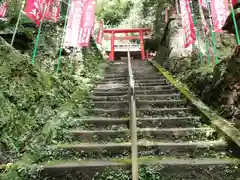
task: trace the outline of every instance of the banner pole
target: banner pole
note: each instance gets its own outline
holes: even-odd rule
[[[195,17],[193,6],[192,0],[190,0],[190,8],[192,12],[192,17],[194,25],[194,29],[196,34],[196,38],[197,44],[199,50],[200,56],[200,63],[203,64],[204,63],[203,60],[203,54],[201,50],[200,43],[200,38],[199,33],[197,27],[197,21]]]
[[[210,31],[211,29],[211,34],[213,46],[213,50],[215,57],[215,64],[219,63],[218,62],[217,50],[216,45],[216,39],[214,30],[213,25],[212,17],[211,4],[210,5],[211,1],[209,0],[207,0],[207,7],[209,15],[210,27],[211,27]]]
[[[67,20],[68,22],[68,17],[70,6],[70,0],[68,0],[68,5],[66,15],[64,24],[63,33],[60,44],[60,48],[58,58],[58,62],[56,72],[58,73],[60,71],[61,65],[61,57],[62,51],[63,49],[62,44],[64,40],[65,35],[64,37],[65,33],[66,34],[65,30],[66,32]]]
[[[43,22],[45,19],[45,14],[47,7],[46,0],[44,2],[44,11],[42,16],[43,16],[43,18],[41,17],[40,21],[40,25],[38,30],[38,34],[37,35],[35,44],[33,52],[32,63],[33,65],[35,63],[35,59],[38,45],[39,40],[42,26]]]
[[[236,20],[235,14],[232,3],[232,0],[230,0],[231,11],[234,25],[235,32],[236,34],[236,39],[237,45],[240,45],[240,40],[239,36],[238,27]]]
[[[18,27],[20,22],[21,16],[25,3],[25,1],[23,1],[21,7],[21,9],[20,9],[17,21],[14,31],[11,41],[11,45],[12,47],[15,39],[15,38]]]
[[[202,32],[204,45],[206,50],[206,52],[208,56],[208,62],[210,65],[211,58],[209,53],[208,44],[206,40],[207,39],[206,36],[205,30],[203,26]],[[198,0],[199,10],[199,14],[200,12],[201,20],[204,27],[204,23],[206,23],[206,21],[203,13],[202,6],[200,0]]]
[[[74,48],[72,56],[70,60],[69,73],[71,76],[73,73],[73,63],[74,57],[75,57],[77,52],[77,48]]]

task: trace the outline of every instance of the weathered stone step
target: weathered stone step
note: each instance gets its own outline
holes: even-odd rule
[[[153,107],[160,107],[160,108],[168,106],[175,107],[183,107],[187,106],[187,101],[185,100],[181,100],[181,99],[179,100],[152,100],[154,101],[146,100],[136,100],[136,104],[137,108],[140,107],[150,108]],[[128,108],[129,106],[129,101],[127,100],[124,100],[120,101],[91,101],[91,107],[107,109],[105,108]]]
[[[151,100],[153,101],[147,100],[138,100],[137,98],[136,103],[136,107],[139,108],[155,108],[172,107],[186,107],[188,105],[186,100],[181,99],[175,100]]]
[[[102,85],[98,85],[94,90],[95,91],[115,91],[128,90],[129,88],[129,87],[123,84],[118,84],[114,85],[108,84],[100,84]],[[135,89],[138,90],[157,90],[170,89],[174,89],[172,85],[166,85],[168,84],[162,85],[160,85],[152,83],[153,84],[147,83],[149,84],[140,84],[135,86]]]
[[[164,84],[165,85],[160,85],[152,83],[153,84],[140,84],[135,86],[135,88],[137,91],[144,90],[149,90],[153,91],[158,90],[170,89],[174,89],[172,85]],[[129,87],[123,84],[118,84],[114,85],[108,84],[100,84],[102,85],[98,85],[94,90],[95,91],[115,91],[128,90]]]
[[[187,113],[191,111],[193,109],[189,107],[185,107],[183,108],[138,108],[137,111],[137,115],[152,115],[165,116],[174,115],[185,116],[185,113]],[[126,108],[122,108],[106,109],[100,108],[88,109],[88,113],[91,115],[96,115],[110,117],[125,117],[129,115],[129,110],[127,106]]]
[[[142,116],[140,115],[156,116],[157,114],[158,118],[160,116],[165,116],[163,117],[169,116],[176,115],[180,117],[185,116],[187,112],[188,113],[192,111],[192,108],[190,107],[178,108],[179,107],[175,108],[138,108],[137,111],[137,115],[138,115]]]
[[[160,94],[168,94],[177,93],[178,91],[176,89],[172,88],[170,89],[158,89],[154,90],[156,89],[144,90],[140,90],[136,89],[135,91],[137,96],[138,95],[139,97],[139,95],[144,94],[144,95],[147,94],[155,95]]]
[[[171,116],[173,117],[137,117],[137,123],[138,127],[143,128],[147,127],[152,128],[181,128],[194,127],[198,127],[202,126],[201,117],[195,116],[175,117]],[[121,125],[121,127],[128,128],[129,122],[129,118],[125,117],[126,118],[108,117],[84,117],[86,118],[80,120],[86,125],[87,124],[91,124],[92,129],[110,129],[105,127],[111,127],[111,129],[119,129],[119,125]]]
[[[136,84],[141,83],[158,83],[160,85],[167,82],[166,79],[157,77],[158,78],[154,78],[142,79],[143,78],[136,79],[136,77],[134,77],[134,80]],[[103,84],[105,84],[110,82],[113,83],[118,83],[123,82],[127,83],[128,79],[129,78],[114,78],[110,79],[105,79],[100,82]]]
[[[177,90],[173,88],[171,89],[167,89],[147,90],[136,89],[135,91],[138,96],[142,94],[149,94],[153,95],[160,94],[166,94],[177,93]],[[109,96],[126,95],[128,92],[127,88],[126,90],[110,90],[106,91],[102,90],[95,90],[93,91],[93,95],[98,96]]]
[[[159,142],[143,140],[139,140],[138,142],[139,156],[146,156],[157,155],[155,156],[162,155],[163,157],[168,156],[172,156],[180,158],[189,157],[217,157],[221,154],[218,153],[223,153],[227,152],[228,148],[227,144],[224,140],[204,141],[197,141],[191,142],[193,141],[181,142]],[[131,149],[131,142],[126,142],[116,143],[110,142],[112,143],[80,143],[64,144],[60,144],[56,146],[61,152],[64,151],[68,154],[72,152],[77,152],[81,154],[75,154],[80,157],[82,156],[87,157],[91,156],[100,157],[106,157],[110,155],[120,157],[126,155],[130,155]]]
[[[111,142],[125,142],[130,140],[130,133],[129,129],[108,130],[107,129],[95,130],[84,130],[72,129],[74,130],[70,130],[70,134],[72,134],[74,138],[75,141],[82,142],[99,142],[97,143],[104,142],[102,143],[110,141]]]
[[[143,72],[141,71],[133,71],[134,78],[135,76],[138,77],[136,76],[149,77],[153,77],[157,75],[162,77],[164,76],[159,73],[155,71],[149,71],[147,72],[143,70]]]
[[[213,140],[217,139],[213,135],[215,131],[211,128],[162,128],[164,129],[156,128],[138,128],[137,131],[138,139],[155,140],[163,142],[173,141],[174,142],[192,141],[207,140]],[[130,130],[128,129],[124,129],[110,130],[106,129],[96,130],[88,130],[76,129],[72,129],[69,133],[73,135],[75,141],[82,142],[99,142],[97,143],[104,142],[125,142],[129,140],[130,140]]]
[[[201,117],[195,116],[190,116],[176,117],[170,116],[172,117],[147,117],[137,118],[137,123],[138,127],[143,128],[147,127],[152,128],[184,128],[195,127],[199,127],[202,125],[201,121]]]
[[[80,125],[81,129],[85,128],[83,129],[90,130],[88,129],[95,130],[100,130],[104,129],[115,130],[119,129],[120,127],[124,129],[128,129],[129,123],[129,119],[125,117],[126,118],[110,117],[100,117],[102,116],[96,117],[90,116],[88,117],[84,117],[84,119],[80,118],[74,118],[80,120],[85,125],[81,126]],[[77,128],[76,126],[75,128]]]
[[[129,110],[127,106],[126,108],[122,108],[108,109],[96,108],[92,109],[88,109],[88,114],[92,116],[94,115],[95,116],[111,117],[124,117],[129,116]]]
[[[159,166],[159,172],[162,178],[176,180],[184,179],[211,180],[238,180],[239,176],[239,169],[240,160],[236,159],[226,158],[210,158],[178,159],[171,157],[161,158],[163,157],[148,157],[146,158],[139,158],[140,167],[144,166],[145,167],[147,166],[152,167],[152,165]],[[48,177],[52,179],[64,180],[68,179],[69,175],[76,180],[87,180],[98,179],[98,176],[94,176],[97,174],[101,175],[105,168],[109,167],[113,168],[112,171],[116,170],[120,168],[126,169],[130,169],[131,165],[131,158],[127,159],[111,159],[89,160],[85,161],[79,160],[57,161],[47,162],[43,164],[43,170],[41,173],[43,177]]]
[[[211,128],[140,128],[142,129],[138,129],[138,139],[155,140],[163,142],[169,142],[167,141],[178,142],[190,141],[209,140],[214,140],[217,138],[213,135],[215,131]]]
[[[106,72],[106,75],[111,74],[123,75],[125,75],[123,76],[128,75],[128,70],[127,69],[121,70],[123,69],[119,70],[114,70],[110,69],[110,70]]]
[[[117,78],[114,77],[112,78],[103,78],[105,79],[101,80],[101,83],[108,83],[109,81],[117,83],[122,82],[127,82],[128,81],[128,77],[115,77]]]
[[[176,93],[172,94],[168,94],[154,95],[137,95],[136,98],[138,100],[165,100],[178,99],[180,98],[180,94]],[[127,95],[123,95],[125,96],[91,96],[88,98],[94,101],[120,101],[129,100],[129,96]]]
[[[153,87],[158,88],[163,87],[161,88],[174,87],[167,82],[162,81],[160,82],[151,82],[139,83],[135,83],[135,88],[140,87]]]
[[[159,74],[155,73],[157,74],[153,73],[155,74],[148,74],[148,76],[144,76],[140,75],[138,76],[134,76],[134,79],[145,79],[158,78],[162,78],[163,80],[163,76]],[[128,78],[128,74],[116,74],[112,73],[114,74],[106,74],[104,77],[104,79],[120,78]]]
[[[93,95],[96,96],[123,96],[128,94],[128,90],[118,91],[116,90],[115,92],[114,90],[110,91],[99,90],[97,91],[93,91]]]
[[[153,94],[155,95],[149,94],[140,94],[136,95],[136,99],[143,100],[164,100],[168,99],[166,100],[175,99],[179,99],[181,95],[178,93],[172,93],[170,94]]]
[[[98,88],[106,88],[104,89],[117,88],[124,87],[128,88],[128,83],[127,81],[123,82],[125,81],[105,81],[100,83],[95,87]],[[143,87],[147,86],[147,87],[151,86],[153,87],[164,86],[162,87],[166,86],[169,86],[174,87],[167,82],[165,81],[156,81],[154,82],[135,82],[135,88],[139,87]]]

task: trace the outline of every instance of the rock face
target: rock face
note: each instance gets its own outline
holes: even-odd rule
[[[165,67],[168,68],[171,72],[178,73],[179,73],[188,69],[192,66],[193,61],[191,60],[195,60],[199,54],[197,50],[196,52],[197,43],[196,46],[190,46],[187,48],[184,47],[184,34],[183,34],[181,18],[177,16],[178,17],[171,17],[165,29],[165,32],[163,37],[161,41],[161,45],[165,47],[164,48],[160,47],[160,49],[164,49],[164,51],[159,51],[157,56],[159,57],[160,56],[163,61],[159,62]],[[201,42],[199,47],[202,48],[202,42]]]
[[[219,64],[215,66],[213,73],[213,78],[209,92],[210,93],[214,93],[214,96],[216,99],[221,108],[222,115],[229,119],[234,123],[240,128],[240,49],[236,48],[234,54],[230,58],[220,62]]]
[[[201,35],[200,37],[201,41],[199,47],[196,41],[194,46],[188,48],[184,48],[183,41],[183,35],[181,25],[181,18],[175,18],[170,21],[165,29],[164,37],[162,39],[161,46],[158,52],[157,61],[172,73],[187,84],[191,90],[195,92],[205,103],[220,109],[221,115],[227,118],[237,126],[240,127],[239,118],[240,120],[240,56],[239,50],[235,48],[236,46],[236,42],[235,35],[224,32],[215,34],[216,46],[217,62],[216,60],[213,46],[211,42],[212,38],[212,33],[207,34],[205,40]],[[199,48],[202,51],[204,63],[201,65]],[[207,43],[209,48],[207,50],[204,43]],[[208,53],[210,58],[208,60]],[[205,52],[209,51],[209,53]]]
[[[212,34],[208,33],[204,38],[202,32],[198,32],[198,41],[196,40],[195,44],[186,48],[184,46],[184,34],[182,28],[182,24],[180,16],[175,18],[171,18],[165,30],[164,36],[161,43],[165,48],[164,52],[160,51],[158,55],[163,61],[159,62],[167,68],[172,72],[177,73],[193,68],[193,66],[196,68],[200,66],[200,54],[199,49],[203,56],[203,61],[208,62],[208,53],[212,62],[215,63],[215,54],[212,41]],[[214,38],[216,43],[216,53],[219,61],[223,60],[230,57],[234,52],[234,48],[236,43],[235,36],[224,32],[225,33],[216,33]]]

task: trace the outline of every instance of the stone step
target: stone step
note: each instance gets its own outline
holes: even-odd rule
[[[138,139],[145,139],[150,141],[173,142],[179,142],[193,141],[216,140],[216,137],[214,136],[215,132],[212,128],[142,128],[138,129]]]
[[[127,80],[125,81],[101,81],[101,83],[100,83],[95,87],[110,87],[108,88],[114,87],[112,88],[117,87],[128,87],[128,82]],[[170,84],[168,82],[164,81],[147,82],[141,82],[135,81],[135,87],[139,87],[140,85],[140,87],[149,86],[170,86]]]
[[[142,78],[136,79],[136,77],[134,77],[134,80],[136,84],[141,83],[155,83],[162,84],[167,82],[166,79],[162,78],[156,78],[140,79]],[[103,84],[105,84],[111,82],[116,83],[123,82],[127,83],[128,79],[129,78],[113,78],[111,79],[104,79],[100,82]]]
[[[162,108],[167,106],[176,107],[183,107],[187,106],[187,102],[188,101],[179,99],[180,100],[156,100],[152,101],[146,100],[136,100],[136,106],[137,108],[142,107],[148,108],[155,107],[155,108],[157,107]],[[107,109],[108,108],[129,108],[129,101],[125,100],[123,101],[91,101],[91,107]]]
[[[109,69],[110,70],[106,71],[106,76],[107,74],[111,74],[124,75],[128,75],[128,69],[126,68],[124,69],[115,69],[117,70]]]
[[[196,127],[200,127],[202,126],[201,117],[195,116],[190,116],[176,117],[170,116],[172,117],[137,117],[137,123],[138,127],[143,128],[147,127],[152,128],[183,128]],[[129,122],[129,118],[125,117],[126,118],[108,117],[85,117],[84,119],[76,118],[74,119],[78,119],[82,121],[85,125],[84,127],[87,125],[92,125],[85,128],[89,130],[89,128],[98,130],[99,129],[112,129],[116,130],[119,129],[119,126],[123,127],[124,129],[128,128]]]
[[[186,115],[186,113],[190,113],[193,109],[190,107],[186,107],[180,108],[182,107],[177,107],[175,108],[138,108],[137,111],[137,116],[154,116],[152,117],[156,116],[161,117],[159,116],[165,117],[174,115],[177,116],[181,117]]]
[[[238,159],[224,158],[195,158],[177,159],[173,157],[168,157],[164,158],[160,157],[149,157],[145,158],[139,158],[138,162],[139,162],[140,167],[147,167],[153,169],[154,167],[158,169],[158,173],[161,174],[161,178],[164,179],[180,180],[186,179],[191,180],[195,179],[200,180],[238,180],[239,176],[239,166],[240,162]],[[102,175],[101,172],[104,172],[106,168],[110,167],[113,175],[117,173],[120,168],[123,169],[124,174],[124,169],[129,170],[131,167],[131,158],[127,159],[110,159],[88,160],[79,160],[57,161],[45,162],[43,165],[43,169],[41,173],[43,180],[45,176],[52,179],[65,180],[70,177],[76,180],[83,180],[102,179]],[[126,171],[126,176],[130,175]],[[112,178],[117,178],[117,174],[116,177],[113,176]]]
[[[134,76],[134,79],[145,79],[158,78],[162,78],[163,80],[163,76],[159,74],[153,73],[155,74],[148,74],[148,76],[144,76],[140,75],[138,76]],[[104,75],[105,78],[104,79],[120,78],[128,78],[128,74],[117,74],[111,73],[113,74],[108,74]]]
[[[155,140],[163,142],[167,142],[169,141],[176,142],[204,140],[214,140],[217,138],[213,135],[215,131],[211,128],[162,128],[164,129],[156,128],[139,128],[137,129],[138,139]],[[102,143],[109,142],[125,142],[131,139],[131,133],[129,129],[124,129],[110,130],[106,129],[96,130],[88,130],[76,129],[72,129],[69,133],[74,136],[73,137],[74,141],[83,142],[98,142],[96,143],[104,142]]]
[[[173,107],[184,107],[188,106],[187,101],[183,99],[173,100],[152,100],[154,101],[146,100],[138,100],[137,98],[136,103],[136,107],[139,108],[156,108]]]
[[[162,116],[175,115],[184,116],[184,115],[192,110],[192,108],[186,107],[182,108],[138,108],[137,111],[137,115],[155,115]],[[101,108],[89,109],[88,108],[88,113],[92,115],[96,115],[110,117],[125,117],[129,115],[129,111],[128,107],[124,108],[106,109]]]
[[[139,89],[141,90],[136,89],[135,91],[136,95],[144,95],[149,94],[153,95],[160,94],[168,94],[177,93],[177,90],[173,88],[171,89],[166,89],[150,90],[143,90]],[[94,92],[93,90],[93,95],[96,96],[119,96],[126,95],[128,92],[128,90],[111,90],[107,91],[101,90],[95,90]]]
[[[128,90],[118,91],[117,90],[115,91],[111,90],[113,91],[107,91],[100,90],[96,91],[93,91],[92,95],[93,94],[95,96],[123,96],[128,94]]]
[[[98,85],[94,90],[95,91],[115,91],[128,90],[129,88],[129,87],[123,84],[114,84],[116,85],[110,84],[100,84],[102,85]],[[143,84],[135,85],[135,89],[138,90],[158,90],[169,89],[173,89],[173,86],[171,85],[166,85],[168,84],[162,85],[155,84],[151,83],[153,84],[147,83],[149,84]]]
[[[107,130],[109,129],[93,130],[88,130],[74,129],[69,132],[73,137],[73,140],[79,142],[84,142],[88,143],[93,142],[101,143],[110,142],[125,142],[130,140],[130,133],[129,129]]]
[[[124,117],[129,116],[129,111],[128,107],[124,108],[119,108],[111,109],[95,108],[89,109],[87,110],[89,115],[94,116],[112,117]]]
[[[180,99],[180,96],[182,96],[178,93],[173,93],[169,94],[153,94],[155,95],[147,94],[138,94],[136,95],[136,99],[141,100],[167,100],[176,99]]]
[[[135,87],[137,88],[138,87],[154,87],[158,88],[163,87],[161,88],[170,87],[174,87],[167,82],[161,81],[159,82],[151,82],[139,83],[135,83]]]
[[[143,128],[147,127],[152,128],[183,128],[196,127],[200,127],[202,126],[201,117],[195,116],[190,116],[176,117],[173,116],[169,117],[147,117],[137,118],[137,123],[138,127]]]
[[[149,101],[158,100],[165,100],[178,99],[180,98],[180,94],[176,93],[172,94],[168,94],[154,95],[137,95],[136,98],[138,100],[151,100]],[[129,100],[129,96],[127,95],[123,95],[125,96],[90,96],[89,99],[95,101],[120,101]]]
[[[191,142],[193,141],[181,142],[162,142],[143,140],[138,140],[138,146],[139,156],[158,156],[160,155],[164,157],[167,156],[173,156],[178,158],[195,157],[217,157],[224,153],[228,151],[228,146],[224,140],[204,141],[197,141]],[[97,158],[104,157],[109,157],[107,156],[116,157],[129,156],[131,153],[131,143],[129,142],[113,143],[115,142],[101,143],[84,143],[74,142],[70,144],[59,144],[55,146],[60,152],[65,152],[66,154],[70,154],[75,152],[74,157],[86,157],[88,158],[93,156]]]
[[[74,119],[77,119],[83,123],[84,124],[80,126],[82,130],[83,128],[86,130],[100,130],[104,129],[113,130],[117,130],[121,127],[123,129],[128,129],[129,123],[129,119],[125,117],[126,118],[110,117],[104,117],[98,116],[100,117],[88,116],[90,117],[78,118],[77,117]],[[77,128],[76,126],[75,128]]]

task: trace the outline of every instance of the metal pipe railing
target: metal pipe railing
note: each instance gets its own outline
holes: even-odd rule
[[[132,180],[138,180],[138,153],[137,136],[137,132],[136,113],[136,103],[135,90],[135,86],[131,64],[130,51],[128,46],[128,71],[129,95],[129,115],[130,113],[129,123],[131,135],[131,148],[132,166]]]

